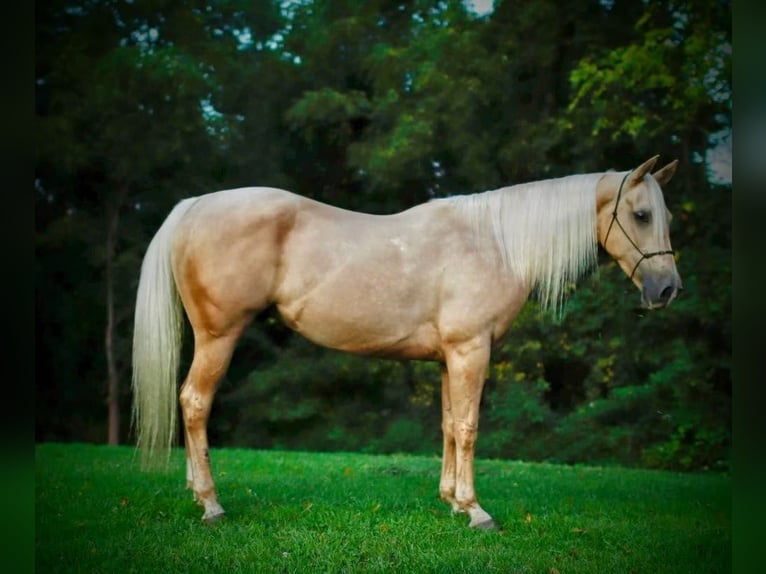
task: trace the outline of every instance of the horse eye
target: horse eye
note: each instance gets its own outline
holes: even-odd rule
[[[640,223],[644,224],[649,223],[650,219],[650,213],[646,211],[642,210],[634,211],[634,218]]]

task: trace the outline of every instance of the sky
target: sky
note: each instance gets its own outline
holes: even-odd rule
[[[493,9],[494,0],[465,0],[465,5],[479,15],[483,15],[491,12]]]

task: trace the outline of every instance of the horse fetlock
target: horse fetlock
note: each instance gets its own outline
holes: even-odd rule
[[[209,488],[201,489],[197,488],[192,485],[193,500],[198,505],[206,509],[210,508],[213,509],[217,507],[220,508],[217,497],[217,494],[214,488]]]
[[[440,488],[440,499],[449,504],[453,513],[461,512],[461,508],[457,501],[455,497],[455,492],[454,487],[450,488]]]

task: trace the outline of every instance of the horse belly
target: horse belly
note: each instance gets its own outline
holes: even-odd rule
[[[441,360],[443,355],[436,331],[429,326],[424,326],[407,335],[399,336],[386,333],[375,327],[365,329],[363,325],[338,320],[331,323],[315,323],[304,321],[298,324],[283,315],[286,324],[311,341],[325,347],[355,354],[400,359]]]
[[[288,326],[308,339],[322,346],[358,354],[407,359],[437,359],[441,357],[440,343],[438,332],[429,312],[431,305],[427,298],[406,297],[396,289],[386,290],[381,284],[374,288],[375,276],[357,276],[357,281],[348,280],[337,288],[330,284],[317,287],[291,303],[278,303],[277,307],[283,319]]]

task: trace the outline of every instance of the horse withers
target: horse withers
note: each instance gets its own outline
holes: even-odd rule
[[[595,267],[598,243],[613,257],[640,291],[643,306],[651,310],[669,305],[682,287],[669,238],[670,215],[660,189],[672,178],[678,160],[651,174],[657,155],[631,171],[580,174],[430,201],[396,214],[381,216],[343,210],[279,189],[259,187],[226,190],[183,200],[173,209],[149,245],[142,266],[136,305],[133,350],[134,425],[146,461],[167,458],[175,433],[177,377],[184,311],[195,336],[193,360],[180,392],[187,465],[187,484],[204,510],[203,521],[213,522],[225,514],[217,498],[209,460],[207,423],[217,385],[227,369],[238,338],[259,311],[274,304],[287,325],[317,344],[358,354],[437,361],[441,364],[443,455],[439,493],[455,512],[468,513],[471,527],[494,528],[496,523],[478,503],[474,486],[474,450],[478,427],[480,400],[493,344],[504,334],[534,289],[543,307],[558,309],[568,285]]]

